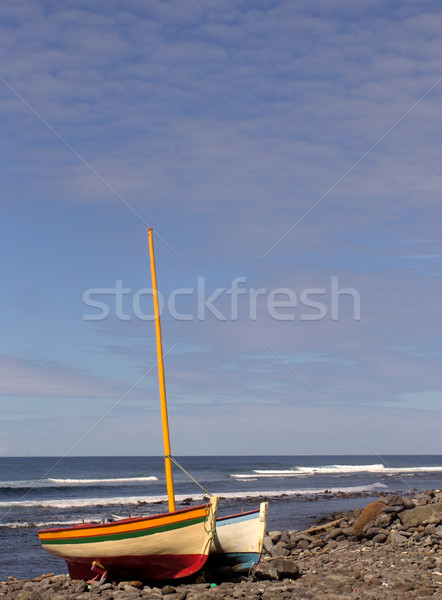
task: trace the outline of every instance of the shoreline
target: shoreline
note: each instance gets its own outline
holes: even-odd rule
[[[138,582],[130,582],[94,584],[90,588],[86,582],[70,580],[69,576],[46,574],[33,579],[12,579],[0,583],[0,599],[43,600],[48,597],[58,600],[85,600],[93,594],[105,600],[148,598],[152,600],[220,600],[224,598],[253,598],[257,600],[302,600],[345,600],[423,598],[442,599],[442,490],[427,490],[403,497],[398,494],[369,494],[357,497],[378,498],[362,509],[330,514],[328,518],[321,517],[315,525],[304,531],[288,530],[267,532],[261,561],[248,576],[239,577],[225,569],[222,573],[202,573],[193,582],[143,585]]]
[[[45,523],[33,524],[31,515],[26,519],[28,523],[16,522],[11,518],[6,530],[2,530],[3,540],[3,560],[0,564],[0,581],[6,580],[10,575],[20,579],[29,579],[37,577],[44,573],[67,574],[67,568],[63,560],[48,554],[42,550],[37,537],[36,528],[56,526],[54,522],[61,523],[65,520],[63,513],[59,513]],[[288,495],[281,498],[269,497],[270,507],[267,528],[271,530],[289,528],[304,529],[313,523],[319,517],[327,515],[333,511],[340,510],[354,509],[361,506],[371,497],[371,493],[343,494],[339,493],[331,494],[324,487],[321,493],[307,499],[304,495],[296,497]],[[249,499],[241,498],[236,500],[226,499],[220,511],[220,516],[254,509],[258,501],[254,496]],[[81,523],[81,516],[75,519],[67,517],[71,524]],[[167,512],[167,502],[155,510],[161,512]],[[97,516],[109,515],[110,511],[105,507]],[[185,498],[178,508],[185,507],[187,498]],[[140,507],[139,513],[143,513],[143,507]],[[259,498],[268,498],[264,494]],[[134,507],[127,507],[128,512]]]

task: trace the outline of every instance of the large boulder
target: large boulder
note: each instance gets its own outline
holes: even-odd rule
[[[398,514],[403,525],[407,527],[414,527],[427,524],[434,517],[440,517],[442,521],[442,501],[437,503],[429,504],[405,510]]]

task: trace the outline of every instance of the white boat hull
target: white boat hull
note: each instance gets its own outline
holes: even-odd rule
[[[209,558],[211,566],[230,566],[237,572],[249,570],[253,565],[258,563],[261,555],[266,525],[268,506],[268,502],[262,502],[259,509],[218,518],[216,522],[216,532],[211,546]]]

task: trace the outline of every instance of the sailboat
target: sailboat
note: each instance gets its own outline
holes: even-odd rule
[[[43,548],[50,553],[65,560],[70,576],[74,579],[91,579],[95,572],[115,580],[139,580],[143,581],[176,579],[192,575],[199,571],[206,563],[215,533],[218,502],[218,497],[212,496],[207,503],[177,511],[175,505],[164,371],[160,318],[153,241],[153,229],[148,230],[154,306],[161,408],[168,504],[169,512],[153,516],[136,517],[105,523],[84,523],[72,526],[39,530],[38,534]]]

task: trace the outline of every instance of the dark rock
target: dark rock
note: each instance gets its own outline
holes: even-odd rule
[[[272,531],[268,533],[268,535],[271,539],[274,544],[276,544],[281,539],[281,535],[282,535],[280,531]]]
[[[421,505],[411,509],[404,510],[399,514],[399,518],[404,526],[409,527],[426,524],[432,516],[436,515],[442,516],[442,502],[424,505]]]
[[[376,527],[371,527],[365,531],[364,534],[367,538],[374,538],[379,532],[380,528]]]
[[[391,523],[393,519],[393,515],[390,513],[386,513],[382,512],[376,519],[374,523],[375,527],[384,528],[388,527]]]
[[[80,583],[74,582],[78,585],[76,585],[74,589],[74,593],[78,594],[82,593],[87,590],[87,585],[85,581],[78,582]]]
[[[309,542],[313,541],[312,540],[312,537],[306,534],[298,534],[292,538],[291,537],[291,541],[293,541],[297,542],[301,540],[305,540]]]
[[[176,592],[176,587],[169,585],[165,585],[161,590],[163,596],[168,594],[172,594]]]
[[[289,531],[288,530],[284,530],[281,535],[280,542],[289,543],[290,543],[291,539],[291,535]]]
[[[267,580],[276,580],[288,578],[293,579],[299,577],[299,568],[296,562],[290,559],[281,558],[266,562],[261,562],[255,567],[253,575],[258,579]]]
[[[387,505],[392,506],[403,506],[404,502],[402,497],[398,495],[392,495],[387,497]]]
[[[393,530],[389,533],[387,541],[394,547],[401,546],[403,546],[407,544],[407,538],[400,534],[398,531]]]
[[[417,505],[420,506],[424,506],[431,502],[431,496],[428,494],[424,492],[425,493],[418,494],[416,497]]]
[[[273,548],[273,542],[271,537],[267,535],[267,536],[264,537],[263,542],[263,548],[270,554]]]
[[[281,547],[275,545],[272,550],[271,555],[272,558],[282,557],[289,556],[291,552],[291,551],[285,548],[281,548]]]
[[[343,534],[343,532],[341,528],[334,528],[332,529],[331,529],[325,539],[335,539]]]
[[[404,531],[400,531],[400,534],[403,536],[407,537],[407,538],[412,536],[412,532],[411,532],[407,530],[402,530]]]
[[[382,512],[385,513],[397,513],[403,510],[403,505],[390,505],[392,506],[387,506],[383,507]]]
[[[374,527],[375,523],[375,521],[373,520],[364,525],[363,530],[364,536],[368,530]]]

